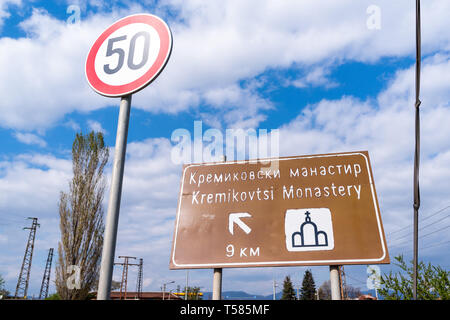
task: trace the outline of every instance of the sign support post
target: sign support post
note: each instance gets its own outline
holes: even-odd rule
[[[87,81],[93,90],[106,97],[121,97],[112,176],[102,252],[97,300],[106,300],[110,298],[111,286],[121,198],[126,149],[132,94],[141,90],[151,83],[165,67],[170,56],[172,48],[172,37],[170,29],[164,21],[158,17],[150,14],[137,14],[128,16],[117,21],[105,30],[97,39],[89,51],[86,61],[85,70]]]
[[[213,283],[213,291],[212,300],[221,300],[222,284],[222,268],[214,268]],[[221,159],[222,162],[226,162],[226,156],[222,156]]]
[[[330,279],[331,295],[331,299],[334,300],[341,300],[340,289],[339,270],[339,266],[337,265],[330,265]]]
[[[130,111],[131,105],[131,94],[121,98],[119,116],[116,139],[114,160],[107,215],[105,227],[104,240],[103,244],[97,300],[107,300],[110,298],[111,284],[113,272],[114,258],[117,234],[122,187],[125,160]]]
[[[213,293],[212,300],[221,300],[222,282],[222,268],[214,268],[213,287]]]

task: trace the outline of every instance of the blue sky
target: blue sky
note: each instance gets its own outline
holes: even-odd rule
[[[172,132],[180,127],[193,132],[194,121],[202,121],[204,130],[215,127],[223,132],[228,128],[280,130],[280,156],[364,150],[369,151],[391,259],[400,252],[411,258],[412,187],[414,139],[414,1],[289,1],[202,1],[198,0],[138,1],[67,0],[47,1],[1,0],[0,5],[0,142],[0,272],[9,290],[14,292],[28,234],[22,227],[28,226],[27,216],[38,216],[41,226],[37,234],[29,294],[38,295],[48,248],[57,246],[59,239],[57,203],[60,190],[67,190],[71,172],[70,149],[77,131],[103,130],[108,146],[114,147],[119,100],[99,96],[90,89],[84,77],[84,62],[90,46],[104,29],[120,17],[139,12],[154,13],[165,19],[172,29],[174,45],[172,56],[165,70],[153,84],[133,96],[121,214],[116,255],[130,255],[144,258],[144,290],[159,290],[163,280],[175,280],[182,288],[185,283],[185,271],[169,271],[168,265],[178,194],[181,166],[170,161]],[[446,0],[429,0],[422,4],[423,31],[421,196],[422,202],[421,259],[449,268],[450,222],[449,162],[450,158],[450,40],[448,14],[450,5]],[[224,269],[224,290],[244,290],[256,294],[271,294],[274,277],[280,284],[288,273],[298,285],[307,267]],[[194,270],[189,273],[190,283],[210,292],[212,285],[212,270]],[[366,266],[347,266],[348,283],[366,290]],[[318,286],[328,278],[327,267],[311,267]],[[69,8],[79,8],[80,19],[73,23]],[[391,265],[382,265],[382,273],[396,269]],[[379,11],[374,26],[373,5]],[[120,279],[120,270],[116,270],[115,279]]]

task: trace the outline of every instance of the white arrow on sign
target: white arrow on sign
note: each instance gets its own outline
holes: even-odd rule
[[[233,236],[234,232],[234,224],[236,224],[247,234],[249,234],[251,232],[251,228],[247,226],[244,222],[240,220],[241,218],[250,217],[252,216],[248,213],[230,213],[229,216],[229,231]]]

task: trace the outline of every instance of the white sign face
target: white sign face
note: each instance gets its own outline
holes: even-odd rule
[[[307,251],[330,250],[334,249],[334,240],[332,224],[331,211],[327,208],[308,208],[306,209],[290,209],[286,211],[285,218],[285,227],[286,249],[291,252],[298,251]]]
[[[172,38],[170,30],[166,23],[158,17],[148,14],[139,14],[126,17],[116,22],[101,34],[92,47],[87,57],[85,70],[88,82],[93,89],[100,94],[111,97],[124,96],[135,92],[143,88],[156,78],[165,66],[171,53],[172,45]]]

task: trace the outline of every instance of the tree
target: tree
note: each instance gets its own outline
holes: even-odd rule
[[[355,299],[362,295],[361,290],[360,288],[354,287],[350,285],[346,285],[345,287],[345,291],[348,299]]]
[[[331,287],[330,280],[326,280],[328,281],[323,282],[321,286],[319,287],[318,292],[319,300],[331,300]],[[361,294],[361,289],[350,285],[345,285],[344,293],[345,291],[346,293],[347,298],[352,299],[358,298]]]
[[[73,178],[69,184],[69,193],[60,192],[59,209],[61,240],[58,245],[58,261],[56,271],[56,286],[58,295],[64,300],[78,300],[87,299],[89,291],[93,289],[99,277],[100,258],[102,249],[104,228],[102,203],[106,185],[103,175],[103,171],[108,161],[109,151],[105,145],[102,133],[92,132],[86,135],[77,133],[72,147]]]
[[[183,292],[187,293],[187,300],[202,300],[202,298],[200,295],[200,287],[194,287],[188,286],[186,291],[186,287],[185,287]]]
[[[60,295],[59,297],[58,293],[54,293],[50,295],[46,298],[43,300],[61,300]]]
[[[301,291],[300,300],[315,300],[315,292],[316,294],[315,283],[312,274],[310,270],[306,270],[303,278]]]
[[[330,280],[327,280],[320,286],[318,291],[319,299],[322,300],[331,300],[331,287]]]
[[[447,271],[438,266],[433,266],[430,262],[427,266],[424,262],[420,261],[417,267],[418,271],[417,282],[417,300],[433,300],[437,299],[448,300],[450,299],[450,285],[449,278],[450,272]],[[413,270],[412,261],[409,267],[401,255],[394,258],[397,262],[396,264],[406,275],[399,272],[395,273],[390,272],[381,276],[380,282],[381,286],[379,293],[387,300],[411,300],[413,297],[413,291],[412,284]]]
[[[296,299],[295,292],[290,276],[286,276],[283,283],[283,288],[281,300],[294,300]]]
[[[6,299],[9,295],[10,294],[9,291],[6,290],[4,286],[5,284],[5,282],[1,275],[0,276],[0,299]]]

